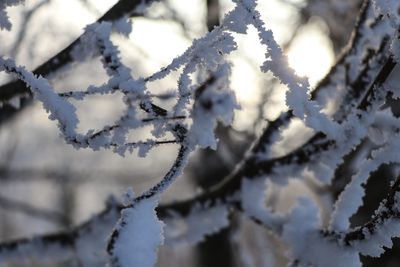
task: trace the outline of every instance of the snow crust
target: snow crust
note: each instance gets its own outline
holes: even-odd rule
[[[163,244],[164,240],[163,235],[163,230],[164,224],[158,219],[154,209],[156,207],[158,200],[156,199],[147,199],[136,203],[130,208],[123,209],[121,213],[121,217],[117,227],[119,234],[114,245],[113,254],[113,261],[117,262],[118,266],[125,267],[138,266],[149,267],[154,266],[157,260],[157,255],[158,247]]]

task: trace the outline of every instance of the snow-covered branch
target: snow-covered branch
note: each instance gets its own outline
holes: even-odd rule
[[[307,79],[298,77],[288,65],[287,57],[259,12],[256,0],[234,0],[234,6],[210,32],[192,42],[186,50],[159,70],[145,77],[138,77],[124,61],[118,47],[111,39],[112,32],[129,34],[131,26],[126,17],[135,15],[154,1],[128,1],[121,0],[97,22],[86,27],[83,35],[54,58],[61,59],[62,63],[46,63],[33,73],[16,64],[14,60],[0,56],[0,71],[13,75],[27,86],[48,113],[51,120],[56,120],[65,142],[77,148],[110,149],[123,156],[137,147],[139,156],[146,156],[148,151],[160,145],[177,144],[179,148],[174,161],[160,181],[137,196],[129,189],[124,203],[109,202],[104,211],[68,232],[0,244],[0,263],[20,260],[19,255],[44,258],[48,260],[76,257],[82,266],[98,266],[108,263],[115,267],[136,266],[152,267],[157,261],[157,249],[164,243],[171,245],[183,243],[193,244],[229,225],[232,212],[238,212],[271,232],[288,246],[287,254],[294,266],[361,266],[359,255],[381,256],[383,246],[391,247],[391,238],[399,236],[399,202],[400,180],[393,181],[387,198],[383,200],[370,221],[357,227],[352,226],[350,219],[364,203],[365,187],[372,174],[384,165],[396,165],[400,164],[399,121],[388,100],[399,98],[399,38],[400,18],[398,1],[364,1],[349,45],[326,77],[312,91]],[[289,109],[268,124],[243,158],[220,183],[186,200],[158,206],[161,196],[182,174],[193,151],[205,148],[217,149],[218,141],[215,131],[217,124],[230,125],[240,104],[231,88],[232,64],[227,57],[239,48],[238,36],[247,34],[250,28],[255,28],[259,43],[266,50],[260,68],[262,72],[272,74],[286,89],[286,103]],[[89,57],[99,57],[109,79],[101,85],[59,94],[44,77],[36,75],[53,73],[66,63],[82,61]],[[286,187],[293,179],[304,180],[307,175],[315,183],[325,188],[334,187],[340,178],[347,182],[336,199],[333,195],[325,208],[315,198],[300,198],[289,211],[280,211],[272,205],[268,206],[267,195],[275,186]],[[79,119],[73,102],[86,101],[90,95],[121,94],[124,110],[113,123],[82,133],[78,132]],[[271,152],[295,119],[299,120],[312,131],[306,140],[295,140],[296,146],[284,154],[275,157]],[[153,82],[162,82],[173,73],[178,73],[175,88],[167,97],[172,102],[165,107],[157,101],[149,86]],[[367,150],[355,164],[356,172],[348,177],[338,177],[339,169],[347,163],[345,158],[361,148]],[[148,135],[152,138],[132,142],[129,133],[144,129],[151,125]],[[0,99],[7,100],[26,89],[17,89],[13,92],[7,91],[8,83]],[[322,218],[322,208],[326,209],[327,216],[325,224]]]

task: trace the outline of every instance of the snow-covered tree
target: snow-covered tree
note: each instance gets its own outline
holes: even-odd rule
[[[73,258],[82,266],[155,266],[159,248],[166,245],[195,244],[229,226],[237,214],[265,229],[285,246],[284,250],[290,266],[362,266],[360,256],[380,257],[385,251],[392,248],[392,238],[400,237],[400,182],[399,177],[400,148],[397,104],[399,96],[399,73],[400,47],[399,43],[400,1],[386,0],[347,1],[343,0],[295,2],[289,4],[297,7],[304,17],[323,16],[337,46],[341,46],[350,31],[349,26],[357,19],[348,42],[328,74],[313,87],[306,78],[299,77],[289,65],[285,50],[277,41],[266,17],[259,10],[260,0],[233,0],[231,9],[208,32],[193,40],[184,52],[157,71],[145,76],[138,74],[137,67],[126,62],[114,38],[128,37],[132,30],[131,17],[148,16],[148,10],[160,3],[153,0],[120,0],[95,22],[86,26],[83,34],[68,46],[33,71],[16,63],[16,59],[0,55],[0,71],[17,79],[0,86],[1,120],[6,120],[33,100],[40,102],[48,114],[48,118],[56,123],[65,142],[77,149],[108,150],[126,157],[133,153],[145,158],[150,151],[166,145],[179,146],[169,168],[157,182],[138,195],[128,188],[122,201],[110,200],[103,211],[68,231],[0,243],[0,266],[34,259],[38,262],[53,262]],[[252,145],[224,179],[188,199],[165,204],[158,203],[166,190],[172,188],[190,161],[190,155],[200,150],[217,148],[223,137],[215,134],[219,125],[231,126],[237,109],[244,108],[232,90],[233,66],[231,55],[241,49],[240,37],[254,32],[264,52],[259,68],[261,76],[272,77],[269,81],[278,84],[285,93],[286,109],[273,119],[259,121],[263,129],[252,141]],[[100,85],[94,81],[84,90],[58,91],[49,79],[60,74],[73,64],[81,63],[99,57],[108,79]],[[76,106],[97,95],[114,95],[122,99],[123,109],[119,117],[98,129],[84,129]],[[382,166],[390,166],[390,182],[383,198],[369,219],[357,225],[351,220],[368,197],[366,186]],[[300,198],[287,210],[280,209],[271,196],[292,193],[288,189],[295,181],[301,181],[314,193]],[[274,152],[286,139],[294,124],[301,122],[305,133],[291,138],[292,148],[280,155]],[[0,29],[10,31],[12,26],[6,8],[24,1],[6,1],[0,2]],[[163,94],[154,93],[152,85],[162,86],[173,74],[177,77],[173,90],[165,86]],[[243,264],[258,266],[245,248],[241,249]],[[134,135],[143,130],[148,131],[146,139],[135,140]],[[275,246],[263,246],[265,256],[272,254]]]

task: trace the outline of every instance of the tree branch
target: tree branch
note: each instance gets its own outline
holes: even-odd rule
[[[56,72],[73,61],[71,53],[79,43],[80,36],[78,38],[61,51],[39,66],[32,72],[36,75],[47,76]],[[154,2],[160,0],[120,0],[101,17],[96,22],[109,21],[114,21],[126,16],[133,17],[143,15],[135,11],[138,6],[145,5],[149,5]],[[30,104],[31,93],[28,87],[20,80],[16,80],[0,86],[0,102],[6,102],[15,97],[21,97],[26,98],[21,104],[21,108],[23,108]],[[0,117],[0,123],[15,114],[19,110],[13,108],[11,109],[6,106],[0,108],[0,114],[6,114]]]

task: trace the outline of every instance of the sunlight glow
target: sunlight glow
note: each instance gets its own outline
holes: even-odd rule
[[[313,86],[328,72],[334,61],[334,57],[331,46],[327,38],[317,26],[310,26],[299,34],[294,41],[288,52],[288,58],[289,64],[296,72],[300,76],[304,76],[308,77],[311,85]]]

